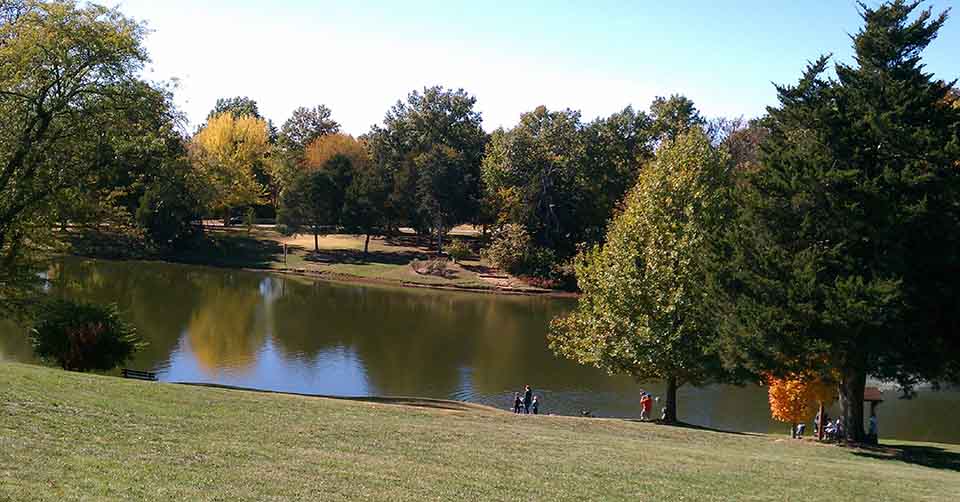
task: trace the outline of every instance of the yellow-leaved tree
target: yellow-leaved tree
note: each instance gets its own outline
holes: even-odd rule
[[[227,223],[231,209],[256,204],[265,196],[265,189],[255,176],[254,168],[265,160],[270,148],[267,122],[261,119],[247,115],[235,117],[230,113],[222,113],[209,119],[205,127],[194,136],[191,146],[191,155],[194,165],[206,181],[206,201],[210,209],[225,216]]]

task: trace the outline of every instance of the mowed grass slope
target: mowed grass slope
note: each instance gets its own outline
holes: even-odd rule
[[[852,450],[766,436],[703,431],[618,420],[520,416],[485,409],[452,410],[314,398],[134,381],[0,362],[0,500],[617,500],[956,500],[960,492],[960,472],[862,456]],[[960,449],[940,445],[950,455],[960,455]]]

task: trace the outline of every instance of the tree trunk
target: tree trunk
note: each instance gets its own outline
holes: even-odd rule
[[[673,423],[677,422],[677,392],[678,386],[676,377],[669,377],[666,382],[667,384],[665,400],[665,412],[663,417],[665,422],[669,423]]]
[[[824,405],[821,400],[819,403],[818,419],[817,430],[818,440],[823,442],[824,436],[824,431],[825,427],[824,420]]]
[[[368,251],[370,239],[370,235],[371,234],[367,233],[365,239],[365,241],[363,255],[365,261],[368,255]]]
[[[319,232],[315,228],[314,232],[315,250],[316,254],[317,253],[319,252],[318,237]]]
[[[860,442],[864,441],[865,437],[863,426],[863,402],[866,377],[866,372],[862,365],[855,364],[849,365],[841,369],[841,378],[839,386],[839,391],[842,411],[845,436],[848,441]]]

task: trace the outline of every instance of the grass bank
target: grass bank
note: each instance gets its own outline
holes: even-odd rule
[[[166,254],[151,253],[129,236],[105,230],[68,232],[67,238],[75,255],[97,258],[122,259],[129,258],[161,260],[201,265],[285,272],[343,282],[369,282],[389,285],[455,289],[493,293],[571,295],[567,293],[535,287],[518,278],[497,271],[476,255],[457,264],[450,263],[442,274],[420,274],[412,264],[432,258],[432,251],[424,239],[408,232],[391,238],[378,237],[371,239],[368,253],[363,255],[365,236],[340,234],[324,235],[319,238],[319,251],[315,250],[313,235],[284,236],[269,226],[256,226],[249,233],[245,227],[208,226],[203,236],[184,249]],[[477,248],[477,238],[469,228],[457,228],[449,238],[465,240]],[[284,256],[284,244],[288,252]]]
[[[457,408],[370,403],[132,381],[0,362],[0,500],[586,500],[955,500],[960,490],[960,448],[944,445],[903,444],[878,452],[840,448],[760,435],[736,434],[605,419],[518,416],[479,407]]]

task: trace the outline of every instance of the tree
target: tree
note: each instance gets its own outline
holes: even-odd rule
[[[0,127],[0,311],[18,310],[35,297],[36,276],[31,257],[33,250],[54,243],[57,237],[51,232],[58,208],[69,208],[76,194],[82,193],[100,167],[110,161],[106,145],[127,139],[127,127],[116,127],[125,110],[135,109],[144,93],[156,90],[137,78],[148,56],[142,45],[144,28],[115,9],[72,2],[7,2],[0,12]]]
[[[724,265],[718,283],[723,285],[724,353],[727,363],[782,375],[814,366],[825,353],[839,374],[839,392],[849,441],[863,440],[863,394],[867,375],[897,383],[908,389],[918,381],[935,382],[960,377],[959,293],[954,276],[960,269],[960,215],[956,201],[960,187],[960,113],[943,101],[952,87],[924,73],[920,55],[946,20],[946,14],[935,16],[928,9],[913,15],[919,3],[896,0],[873,8],[860,4],[865,25],[853,38],[856,65],[836,64],[836,80],[825,77],[828,59],[824,56],[809,66],[797,85],[777,87],[780,105],[769,110],[759,169],[750,174],[742,192],[740,216],[714,262]]]
[[[707,122],[700,114],[693,101],[686,97],[675,93],[668,98],[657,96],[650,106],[650,113],[653,121],[652,132],[655,139],[659,142],[671,140],[695,127],[703,127]]]
[[[308,144],[303,155],[303,166],[310,170],[323,169],[332,158],[338,156],[344,156],[352,166],[362,166],[370,163],[370,158],[364,143],[347,134],[331,133],[317,138]]]
[[[259,111],[257,102],[249,97],[219,98],[214,107],[209,113],[207,117],[208,122],[212,119],[225,113],[229,113],[236,119],[243,117],[252,117],[258,119],[263,119]]]
[[[424,195],[440,201],[442,194],[423,190],[424,186],[431,183],[421,183],[421,169],[429,164],[424,161],[428,158],[436,159],[437,152],[444,151],[450,154],[447,159],[457,161],[447,167],[456,171],[457,175],[447,178],[452,185],[435,188],[467,195],[457,199],[446,199],[451,206],[443,208],[457,223],[473,219],[478,212],[480,195],[480,164],[487,137],[481,127],[481,115],[474,110],[476,99],[462,89],[450,90],[436,86],[409,93],[405,101],[398,101],[387,113],[382,127],[377,126],[366,136],[376,168],[384,174],[390,192],[386,207],[386,216],[395,225],[406,224],[423,233],[435,233],[442,230],[435,227],[435,215],[424,210],[430,202],[420,203]]]
[[[140,199],[135,218],[152,242],[162,248],[176,248],[197,233],[194,223],[199,219],[202,207],[200,201],[196,195],[197,190],[189,175],[189,166],[182,166],[179,172],[163,180],[158,180],[149,186]]]
[[[824,404],[829,404],[835,399],[836,387],[834,383],[820,379],[809,373],[799,373],[781,377],[769,375],[765,378],[768,389],[768,397],[772,419],[791,424],[791,436],[796,435],[796,424],[804,422],[816,413],[817,405],[822,410]],[[822,430],[824,426],[821,424],[818,429]]]
[[[45,306],[30,334],[35,353],[42,360],[54,362],[67,371],[108,371],[125,362],[144,345],[134,328],[122,319],[115,305],[99,305],[61,300],[55,300]]]
[[[608,221],[629,190],[634,185],[642,167],[653,158],[654,136],[653,120],[645,113],[634,111],[630,106],[609,117],[595,120],[586,127],[586,171],[582,177],[588,194],[580,208],[585,214],[583,221],[586,228],[582,233],[587,242],[598,242],[602,240]]]
[[[302,153],[315,139],[328,135],[338,133],[340,129],[340,124],[331,118],[332,111],[322,104],[314,108],[299,107],[293,111],[291,116],[282,126],[280,132],[280,142],[284,147]]]
[[[210,118],[207,124],[193,139],[191,146],[191,155],[198,170],[208,183],[207,202],[214,211],[222,212],[225,217],[225,225],[229,223],[230,209],[257,204],[266,191],[254,174],[254,166],[263,162],[270,148],[266,122],[253,116],[245,115],[236,117],[229,113],[224,113]]]
[[[368,164],[354,170],[350,184],[347,188],[341,218],[341,223],[346,231],[365,235],[363,257],[367,258],[371,234],[381,234],[386,224],[385,207],[388,196],[384,179],[374,165]]]
[[[296,179],[291,187],[284,191],[278,213],[278,223],[285,226],[289,232],[298,233],[308,231],[313,234],[315,243],[315,252],[319,252],[318,236],[327,228],[336,225],[337,209],[335,205],[335,199],[338,188],[330,175],[324,171],[318,170],[304,173]]]
[[[415,157],[414,162],[419,175],[416,188],[417,210],[420,215],[420,220],[435,233],[438,253],[443,253],[443,237],[458,223],[468,217],[466,206],[463,202],[471,198],[473,188],[469,182],[464,182],[462,169],[462,159],[457,151],[445,146],[436,146]]]
[[[496,200],[495,205],[500,208],[500,222],[521,224],[531,236],[533,245],[558,251],[563,256],[573,255],[576,243],[583,241],[583,206],[586,202],[586,146],[579,112],[570,110],[550,111],[541,106],[531,112],[522,114],[519,125],[508,131],[500,129],[493,133],[483,163],[483,180],[490,197]]]
[[[641,172],[637,184],[627,197],[624,210],[612,220],[605,244],[596,246],[576,257],[576,274],[582,293],[575,312],[554,320],[549,338],[551,349],[583,364],[591,364],[613,373],[627,373],[639,380],[661,379],[667,382],[666,421],[676,421],[676,394],[678,387],[688,383],[694,385],[728,377],[712,348],[716,333],[709,316],[702,308],[706,269],[702,261],[711,239],[720,232],[730,211],[728,206],[731,188],[730,163],[725,153],[713,147],[702,131],[693,130],[661,145],[654,161]]]

